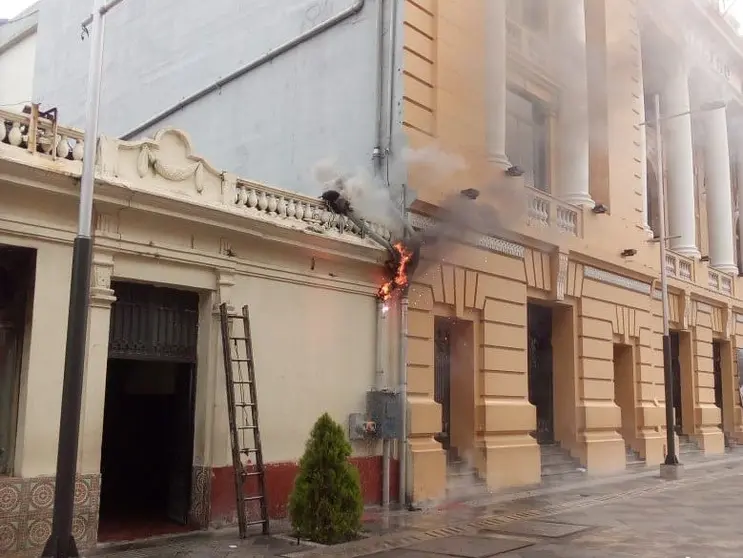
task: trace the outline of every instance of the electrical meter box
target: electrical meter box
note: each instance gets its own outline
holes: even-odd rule
[[[372,421],[376,424],[376,436],[381,439],[397,439],[401,438],[402,423],[401,418],[401,407],[399,394],[390,390],[375,390],[367,392],[367,411],[368,419]]]

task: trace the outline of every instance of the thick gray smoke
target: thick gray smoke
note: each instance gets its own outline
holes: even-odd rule
[[[466,242],[473,232],[500,236],[523,220],[526,210],[526,192],[520,179],[507,176],[503,170],[494,168],[490,179],[481,184],[461,184],[439,200],[433,214],[433,224],[420,231],[408,231],[407,246],[413,250],[423,249],[426,262],[432,263],[445,260],[447,251],[451,249],[450,243]],[[313,170],[314,177],[325,189],[338,192],[350,205],[352,211],[361,218],[384,225],[391,231],[394,240],[405,237],[405,226],[398,197],[383,183],[363,171],[347,173],[330,158],[316,164]],[[401,155],[409,168],[421,170],[434,182],[442,182],[469,168],[466,160],[459,155],[448,153],[432,146],[421,150],[405,149]],[[418,272],[423,271],[419,265]]]

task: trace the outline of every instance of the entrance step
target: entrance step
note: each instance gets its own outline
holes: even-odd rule
[[[487,490],[487,485],[484,480],[480,479],[475,468],[466,460],[457,459],[450,461],[447,465],[447,496],[449,500],[457,500],[470,498],[484,494]]]
[[[586,473],[578,461],[570,456],[569,452],[560,447],[556,442],[552,444],[540,444],[541,464],[541,473],[542,481],[547,483],[577,480],[585,477]]]
[[[735,437],[732,436],[728,433],[724,433],[725,443],[726,452],[731,453],[735,452],[739,452],[743,449],[743,445],[740,444]]]
[[[645,460],[641,458],[640,454],[634,450],[630,446],[626,446],[626,468],[632,470],[642,468],[646,466]]]
[[[680,434],[678,435],[679,445],[678,450],[679,460],[683,462],[686,461],[699,461],[704,459],[704,454],[696,443],[687,435]]]

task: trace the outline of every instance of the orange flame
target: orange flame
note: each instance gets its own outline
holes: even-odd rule
[[[391,297],[394,290],[398,288],[403,288],[407,286],[409,281],[407,267],[414,254],[406,249],[402,242],[398,242],[394,245],[394,249],[398,252],[399,256],[394,276],[380,287],[377,296],[383,301],[388,301]]]

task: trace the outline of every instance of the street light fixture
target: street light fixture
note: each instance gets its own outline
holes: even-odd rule
[[[666,221],[665,190],[663,166],[662,137],[662,122],[679,117],[709,111],[724,109],[727,104],[723,101],[718,101],[706,103],[695,109],[676,114],[660,117],[660,95],[654,94],[654,117],[652,124],[655,129],[656,157],[658,191],[659,219],[660,273],[663,331],[663,360],[665,395],[665,406],[667,441],[667,449],[664,462],[661,466],[661,477],[666,478],[678,478],[680,463],[676,454],[673,397],[674,389],[671,362],[671,349],[669,319],[668,287],[666,261]],[[641,122],[646,127],[650,122]]]
[[[92,220],[101,78],[103,57],[104,14],[124,0],[93,0],[93,12],[83,25],[84,29],[92,22],[92,38],[89,58],[83,164],[80,188],[78,230],[73,245],[72,268],[60,421],[52,528],[52,532],[43,549],[42,558],[76,558],[80,556],[72,531],[77,462],[87,333],[90,286],[90,275],[93,251],[92,230]]]

